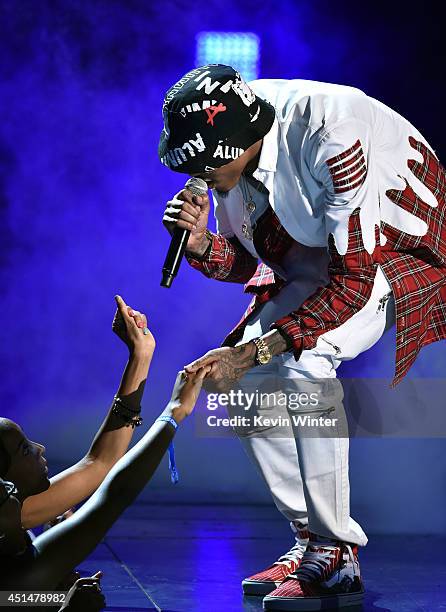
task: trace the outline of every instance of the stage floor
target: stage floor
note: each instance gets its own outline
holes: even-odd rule
[[[164,612],[250,612],[262,610],[262,598],[243,598],[240,583],[242,578],[266,567],[292,545],[292,536],[287,524],[273,508],[254,506],[160,506],[137,504],[128,510],[110,532],[107,538],[81,566],[82,574],[91,574],[100,569],[104,572],[102,583],[107,600],[107,610],[131,612],[160,609]],[[348,610],[415,612],[433,612],[446,609],[446,538],[416,535],[400,536],[374,536],[369,534],[369,543],[360,553],[361,568],[367,593],[362,607]]]

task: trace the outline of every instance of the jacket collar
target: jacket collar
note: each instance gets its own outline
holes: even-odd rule
[[[279,126],[277,117],[276,115],[272,126],[268,133],[264,136],[258,166],[252,175],[259,180],[264,177],[265,172],[276,172],[278,152]]]

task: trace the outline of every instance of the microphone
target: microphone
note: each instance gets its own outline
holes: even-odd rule
[[[175,228],[162,270],[162,279],[160,283],[162,287],[170,288],[174,279],[178,272],[187,244],[190,234],[190,230],[176,227]],[[202,179],[195,177],[188,179],[185,185],[185,189],[189,190],[193,195],[200,196],[206,195],[208,188],[207,183]]]

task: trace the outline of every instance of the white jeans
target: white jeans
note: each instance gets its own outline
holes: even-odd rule
[[[316,534],[362,545],[367,544],[367,538],[360,525],[350,517],[350,493],[348,471],[348,456],[349,442],[343,400],[342,385],[336,377],[336,369],[343,360],[352,359],[375,344],[386,330],[395,323],[394,302],[390,287],[382,271],[378,268],[371,296],[365,306],[342,325],[320,336],[314,349],[303,351],[298,363],[289,352],[276,356],[268,366],[253,368],[241,379],[241,387],[246,392],[253,392],[265,383],[287,393],[317,392],[320,399],[316,408],[299,406],[297,414],[320,415],[328,411],[331,419],[337,419],[335,428],[313,428],[313,435],[304,435],[289,417],[289,409],[278,405],[274,406],[274,415],[283,414],[291,424],[252,428],[235,428],[244,447],[265,481],[280,512],[298,527],[307,527]],[[275,303],[267,302],[246,328],[241,342],[245,342],[268,331],[270,324],[278,318],[289,305],[280,304],[276,298]],[[309,296],[293,294],[294,310]],[[255,408],[258,415],[265,411],[261,406]]]

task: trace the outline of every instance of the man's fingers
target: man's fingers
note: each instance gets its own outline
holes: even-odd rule
[[[198,206],[194,208],[191,204],[184,203],[184,207],[168,207],[165,211],[163,218],[163,223],[173,223],[177,224],[181,222],[190,223],[192,226],[196,224],[199,218],[200,210],[199,212]]]
[[[194,230],[200,215],[200,206],[192,201],[192,199],[180,199],[177,195],[175,198],[167,202],[167,204],[163,218],[163,223],[167,226],[171,224],[183,229],[186,229],[190,231]]]
[[[203,380],[211,370],[211,365],[207,365],[198,369],[196,372],[190,374],[190,376],[194,383],[202,383]]]
[[[210,368],[209,377],[216,379],[219,377],[219,372],[218,361],[217,363],[216,361],[212,363]]]
[[[178,200],[172,200],[167,203],[165,211],[165,215],[171,217],[177,217],[180,213],[182,211],[186,212],[195,218],[198,218],[200,214],[200,205],[186,201]]]
[[[180,200],[188,202],[192,204],[195,202],[193,202],[194,194],[193,195],[192,192],[187,189],[183,189],[176,195],[174,199]]]
[[[199,206],[201,208],[209,204],[209,199],[207,194],[200,196],[194,194],[187,189],[184,189],[178,193],[169,203],[169,204],[181,201],[187,202],[195,206]]]
[[[204,378],[210,373],[212,369],[212,365],[207,365],[209,366],[205,366],[199,370],[199,375],[203,377],[201,378]]]
[[[195,208],[199,212],[200,208],[198,204],[193,201],[192,197],[174,197],[173,199],[168,201],[164,213],[164,220],[168,217],[178,218],[178,216],[182,210],[186,210],[188,212],[192,212]],[[181,196],[181,194],[178,195]],[[192,195],[188,194],[190,196]]]
[[[186,372],[191,373],[196,371],[202,367],[209,365],[218,359],[218,357],[212,354],[208,354],[196,360],[185,366]]]
[[[193,215],[183,210],[179,215],[178,218],[179,222],[181,220],[185,222],[190,223],[193,225],[196,225],[198,219],[198,215],[196,216]]]
[[[165,214],[163,218],[163,222],[166,226],[171,224],[177,227],[191,231],[195,230],[196,220],[190,216],[189,220],[184,220],[178,216],[174,216]]]
[[[178,200],[171,200],[173,201],[168,201],[165,209],[163,219],[172,218],[176,219],[180,213],[182,209],[185,202]]]
[[[192,223],[181,219],[176,222],[176,227],[183,229],[185,229],[191,231],[191,232],[197,229],[195,223]]]
[[[197,381],[202,385],[204,381],[207,377],[211,369],[211,366],[206,366],[204,367],[199,369],[196,373]]]
[[[199,218],[201,210],[199,205],[195,204],[191,204],[187,202],[184,202],[182,208],[183,212],[187,212],[189,214],[193,217],[197,219]]]

